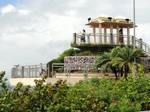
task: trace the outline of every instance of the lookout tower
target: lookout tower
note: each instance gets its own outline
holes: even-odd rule
[[[109,50],[117,46],[126,46],[126,45],[131,47],[135,44],[137,48],[143,49],[145,52],[149,52],[150,50],[148,46],[143,42],[141,38],[139,39],[131,35],[131,30],[134,26],[132,21],[130,19],[126,19],[107,17],[99,17],[95,19],[88,18],[88,23],[85,25],[88,26],[91,30],[91,32],[86,32],[84,29],[82,33],[74,33],[73,36],[73,41],[70,46],[81,49],[98,50],[100,51]],[[136,40],[134,44],[134,37],[135,39]]]

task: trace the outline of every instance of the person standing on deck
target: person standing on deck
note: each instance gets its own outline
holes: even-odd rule
[[[86,32],[83,28],[83,32],[81,36],[81,42],[84,42],[85,44],[85,36]]]
[[[122,45],[124,43],[123,34],[123,30],[122,27],[119,31],[119,41]]]

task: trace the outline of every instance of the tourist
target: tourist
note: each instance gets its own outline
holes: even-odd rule
[[[119,31],[119,41],[122,45],[124,43],[123,36],[123,30],[122,27]]]
[[[85,36],[86,32],[83,28],[83,32],[81,36],[81,42],[85,42]]]

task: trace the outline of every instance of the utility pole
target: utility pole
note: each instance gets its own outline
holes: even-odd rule
[[[134,40],[133,45],[133,49],[137,48],[136,47],[136,19],[135,15],[136,17],[135,12],[135,0],[133,0],[133,34],[134,38],[133,42]],[[134,57],[134,78],[138,77],[137,76],[137,72],[136,61],[136,57]]]
[[[135,31],[136,26],[135,13],[135,0],[133,0],[133,26],[134,30],[133,28],[134,38],[134,43],[133,47],[136,48],[136,29]]]

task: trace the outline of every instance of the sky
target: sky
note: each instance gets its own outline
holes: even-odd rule
[[[70,48],[70,44],[72,40],[72,36],[74,32],[78,32],[83,29],[88,17],[95,18],[99,16],[107,16],[128,18],[132,18],[132,0],[0,0],[0,70],[6,70],[8,74],[12,66],[17,64],[22,65],[28,65],[33,64],[46,63],[52,59],[57,57],[63,50]],[[149,8],[150,0],[136,0],[136,23],[138,27],[136,30],[136,34],[138,38],[143,38],[144,41],[148,43],[150,42],[150,17],[149,13],[150,7]]]

